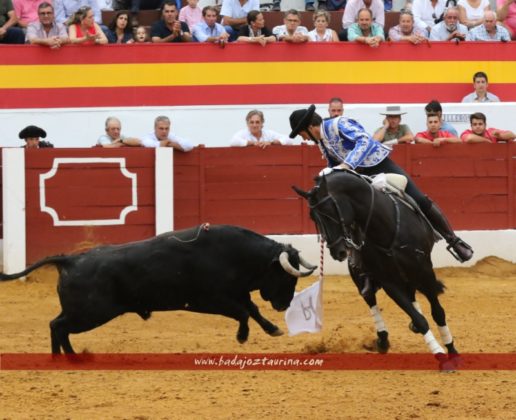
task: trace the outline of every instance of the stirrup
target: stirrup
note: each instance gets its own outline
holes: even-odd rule
[[[471,259],[473,255],[473,250],[471,246],[463,241],[463,240],[457,237],[448,243],[447,250],[449,252],[461,263],[467,261]],[[467,255],[461,255],[457,249],[455,247],[457,246],[462,247],[471,252],[471,254]]]

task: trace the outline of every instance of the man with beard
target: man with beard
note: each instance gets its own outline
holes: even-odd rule
[[[450,7],[444,11],[444,20],[436,25],[431,29],[430,36],[430,41],[453,41],[457,42],[465,40],[468,33],[468,30],[466,26],[459,23],[459,10],[455,7]]]

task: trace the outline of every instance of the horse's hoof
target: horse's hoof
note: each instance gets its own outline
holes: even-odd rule
[[[454,352],[456,353],[448,353],[448,359],[451,364],[453,364],[454,368],[456,369],[460,368],[463,364],[464,363],[460,355],[461,354]]]
[[[434,356],[438,362],[439,364],[439,370],[442,372],[446,373],[450,373],[455,372],[456,368],[456,366],[453,361],[449,359],[447,355],[443,353],[436,353]]]
[[[383,354],[387,354],[390,347],[390,345],[389,341],[385,341],[380,339],[377,339],[376,342],[376,347],[378,351],[378,353]]]
[[[280,328],[276,327],[276,329],[267,333],[271,336],[276,337],[284,335],[284,333]]]

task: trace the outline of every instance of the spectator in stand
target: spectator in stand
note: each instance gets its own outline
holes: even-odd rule
[[[179,21],[184,22],[188,25],[191,33],[193,34],[195,26],[199,23],[201,23],[203,19],[203,10],[198,6],[199,0],[187,0],[187,5],[181,8],[179,14]]]
[[[246,117],[247,129],[240,130],[235,134],[231,140],[230,145],[239,147],[254,146],[265,148],[271,145],[289,145],[294,144],[294,141],[287,136],[278,133],[272,130],[264,129],[264,113],[255,109],[249,112]]]
[[[115,117],[107,117],[105,124],[105,130],[106,134],[101,135],[97,141],[97,146],[108,148],[113,148],[129,146],[140,146],[142,145],[140,140],[136,138],[126,137],[121,134],[121,123],[119,119]]]
[[[488,78],[486,72],[476,72],[473,77],[473,86],[475,91],[470,94],[465,96],[462,100],[463,103],[484,102],[500,102],[500,99],[495,95],[489,92],[488,91]]]
[[[108,26],[108,29],[105,34],[107,38],[109,43],[114,44],[122,44],[135,42],[133,40],[133,33],[130,25],[129,24],[129,13],[126,11],[120,10],[116,12],[114,17]]]
[[[373,136],[373,139],[385,144],[412,143],[414,140],[414,136],[407,124],[401,124],[401,116],[406,114],[405,112],[401,112],[400,106],[387,106],[385,112],[379,114],[385,116],[383,122],[383,126],[377,129]]]
[[[327,11],[323,10],[319,10],[313,14],[314,29],[308,33],[309,40],[313,42],[338,42],[339,40],[337,33],[332,29],[328,27],[331,19],[330,15]]]
[[[241,27],[238,34],[237,41],[239,42],[258,43],[263,46],[264,46],[268,43],[276,42],[276,37],[272,33],[265,25],[265,20],[262,12],[253,10],[248,13],[247,19],[248,25]]]
[[[155,119],[154,126],[154,132],[147,135],[142,138],[142,146],[147,147],[170,147],[183,152],[187,152],[192,150],[194,146],[193,143],[188,140],[181,138],[170,133],[171,123],[169,118],[165,116],[159,116]]]
[[[414,0],[412,7],[412,14],[413,12],[416,27],[426,31],[429,35],[432,28],[443,19],[443,14],[448,0]]]
[[[391,28],[390,29],[388,35],[389,39],[394,42],[403,41],[408,41],[416,45],[422,42],[427,42],[427,35],[426,31],[419,28],[415,26],[414,19],[412,12],[408,10],[401,10],[399,18],[399,24]]]
[[[471,129],[464,131],[461,135],[462,141],[466,143],[492,143],[512,141],[516,140],[516,136],[513,132],[506,130],[502,130],[494,128],[487,128],[486,123],[486,115],[480,112],[470,114],[470,119]]]
[[[315,11],[314,1],[312,0],[305,0],[305,10],[308,11]],[[318,10],[329,10],[327,5],[327,1],[325,0],[319,0],[318,3]],[[274,0],[273,3],[272,11],[280,11],[281,9],[281,1],[279,0]],[[343,4],[342,8],[345,8],[344,7],[346,0],[342,0]],[[339,10],[337,9],[330,9],[333,10]],[[330,0],[331,3],[332,0]]]
[[[457,4],[459,11],[459,19],[460,23],[464,25],[469,29],[478,26],[484,22],[484,13],[490,10],[490,5],[489,0],[459,0]]]
[[[381,42],[385,41],[383,27],[373,22],[372,13],[370,9],[364,8],[359,11],[357,23],[352,24],[348,29],[348,40],[351,42],[356,42],[363,43],[372,47],[378,47]]]
[[[441,130],[448,131],[456,137],[458,137],[458,133],[456,129],[448,122],[444,121],[443,116],[443,111],[440,102],[436,100],[431,100],[425,107],[425,112],[427,116],[430,114],[435,114],[439,116],[441,126]]]
[[[199,42],[206,42],[219,43],[222,47],[229,39],[229,35],[221,24],[217,23],[218,13],[217,8],[213,6],[205,6],[202,11],[203,20],[195,26],[193,34],[194,38]]]
[[[372,21],[383,28],[385,24],[385,15],[384,4],[383,0],[349,0],[346,5],[343,15],[342,20],[342,25],[344,29],[348,29],[350,26],[358,21],[358,15],[361,10],[365,8],[370,10],[372,17]]]
[[[153,43],[174,42],[188,42],[192,41],[192,36],[186,23],[177,20],[178,12],[177,7],[175,2],[171,0],[166,0],[163,4],[161,10],[162,15],[161,19],[153,24],[151,30],[151,39]]]
[[[114,2],[116,2],[116,0],[96,0],[99,8],[100,10],[113,11],[114,9]]]
[[[507,29],[502,25],[497,23],[496,13],[492,11],[486,11],[484,15],[484,22],[470,30],[466,39],[469,41],[494,41],[507,42],[511,40],[511,37]]]
[[[55,9],[56,22],[61,23],[69,25],[72,18],[76,12],[80,9],[84,7],[89,7],[93,10],[94,20],[99,26],[102,26],[102,21],[101,12],[97,0],[53,0],[52,2]]]
[[[303,43],[309,40],[307,27],[300,26],[301,21],[301,17],[300,12],[294,9],[291,9],[285,12],[284,19],[284,24],[274,27],[272,33],[277,37],[279,41],[283,41],[291,43]]]
[[[342,116],[344,112],[344,107],[342,99],[339,97],[334,97],[330,99],[329,103],[328,112],[331,118]]]
[[[69,29],[69,37],[72,44],[92,45],[95,44],[107,44],[108,41],[106,36],[98,24],[94,21],[94,14],[92,8],[88,6],[83,6],[75,13],[70,22]]]
[[[114,10],[130,10],[131,15],[131,19],[130,26],[135,27],[139,26],[138,18],[138,14],[140,10],[153,10],[160,9],[162,6],[163,0],[116,0],[117,5]]]
[[[134,36],[134,43],[148,43],[150,42],[148,32],[147,34],[147,29],[143,26],[138,26],[135,31]]]
[[[512,40],[516,40],[516,0],[496,0],[498,20],[506,27],[510,34]]]
[[[26,42],[31,44],[48,46],[53,49],[60,48],[61,46],[70,42],[66,28],[64,25],[55,21],[54,10],[51,4],[47,2],[43,2],[38,7],[38,11],[39,21],[30,23],[27,28],[26,37]]]
[[[18,21],[18,26],[22,28],[27,28],[30,23],[38,21],[38,8],[40,4],[48,0],[12,0],[13,5]]]
[[[25,41],[25,35],[22,29],[15,26],[18,20],[12,4],[11,0],[0,0],[0,44],[23,44]]]
[[[433,26],[430,33],[430,41],[452,41],[457,42],[466,40],[468,30],[466,26],[459,23],[459,12],[457,7],[450,7],[444,10],[444,20]]]
[[[19,139],[25,139],[26,144],[21,147],[29,149],[40,148],[53,148],[54,146],[49,142],[45,141],[41,141],[40,138],[46,138],[47,134],[44,130],[39,127],[33,125],[29,125],[19,132]]]
[[[441,129],[441,121],[440,117],[436,114],[427,114],[427,130],[423,132],[420,132],[415,135],[415,142],[423,144],[431,144],[435,147],[439,147],[442,143],[461,143],[460,139],[449,132]]]
[[[236,40],[239,31],[241,27],[247,24],[247,15],[252,10],[260,10],[260,0],[222,0],[222,5],[220,13],[222,17],[221,24],[225,26],[226,32],[228,32],[230,36],[230,40],[232,41]]]

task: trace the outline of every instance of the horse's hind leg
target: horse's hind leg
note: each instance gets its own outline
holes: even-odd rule
[[[444,309],[440,303],[437,296],[433,295],[434,296],[427,296],[431,306],[432,317],[437,324],[441,340],[446,347],[449,354],[458,354],[458,352],[455,348],[452,335],[446,323],[446,318]]]

